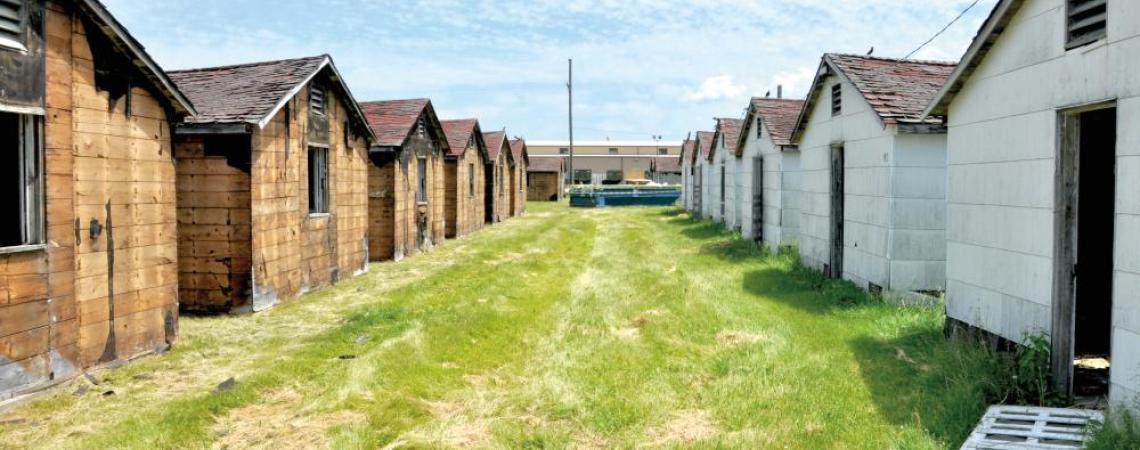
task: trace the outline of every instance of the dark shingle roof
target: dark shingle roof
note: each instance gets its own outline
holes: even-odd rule
[[[446,154],[453,157],[462,156],[465,152],[468,144],[472,138],[479,130],[478,121],[475,119],[460,119],[456,120],[445,120],[440,122],[451,150]]]
[[[826,58],[850,80],[885,123],[924,123],[923,112],[944,85],[956,67],[956,63],[882,58],[837,54],[827,54]],[[928,119],[925,123],[941,123],[940,119]]]
[[[717,135],[721,135],[726,143],[726,148],[730,149],[735,156],[737,144],[739,140],[741,130],[743,126],[743,119],[717,118]],[[707,157],[712,158],[715,154],[715,149],[709,152]]]
[[[397,147],[402,145],[415,128],[419,118],[424,115],[430,103],[429,99],[409,99],[403,100],[378,101],[361,103],[361,107],[377,139],[374,145],[388,147]]]
[[[711,152],[712,146],[716,133],[712,132],[701,131],[697,133],[699,145],[699,157],[707,159]]]
[[[759,116],[767,129],[771,140],[777,145],[785,146],[791,144],[791,138],[800,113],[804,104],[803,100],[761,98],[753,98],[747,125],[752,125],[752,117]],[[740,146],[737,151],[742,152],[744,146]]]
[[[170,76],[182,91],[191,99],[198,111],[199,115],[186,119],[191,123],[258,123],[272,112],[287,95],[311,77],[328,62],[329,56],[322,56],[169,72]]]
[[[564,158],[561,156],[540,156],[536,155],[529,158],[529,164],[527,168],[527,172],[540,173],[556,173],[564,170]]]
[[[498,131],[494,132],[487,132],[483,133],[483,138],[486,143],[489,159],[493,161],[497,159],[502,150],[505,145],[509,145],[506,142],[506,135],[505,131]]]
[[[509,146],[511,150],[512,156],[515,161],[525,160],[529,162],[529,156],[526,151],[527,147],[524,139],[520,138],[509,140]]]
[[[683,160],[687,160],[691,161],[692,157],[695,147],[695,140],[691,138],[686,138],[683,142],[681,151],[680,155]]]

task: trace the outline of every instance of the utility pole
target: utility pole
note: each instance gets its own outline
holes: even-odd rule
[[[573,125],[573,81],[572,59],[568,59],[568,81],[567,85],[568,93],[568,119],[569,141],[569,170],[571,177],[571,188],[576,184],[576,174],[574,170],[574,148]]]

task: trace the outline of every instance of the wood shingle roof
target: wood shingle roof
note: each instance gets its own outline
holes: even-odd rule
[[[361,103],[361,107],[376,137],[375,146],[398,147],[403,145],[409,135],[414,131],[418,121],[425,113],[430,103],[430,99],[407,99],[401,100],[374,101]]]

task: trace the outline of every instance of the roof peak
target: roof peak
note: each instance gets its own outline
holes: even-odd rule
[[[407,99],[397,99],[375,100],[365,101],[360,103],[361,105],[378,104],[402,103],[409,102],[430,102],[430,98],[409,98]]]
[[[888,57],[861,55],[842,53],[826,53],[825,56],[830,58],[834,57],[851,58],[892,62],[929,65],[937,65],[956,66],[959,62],[953,61],[927,60],[919,59],[892,58]]]
[[[322,59],[332,59],[329,54],[318,55],[303,57],[278,59],[276,60],[267,60],[255,62],[226,65],[205,67],[200,67],[188,69],[172,70],[168,70],[167,73],[177,73],[181,74],[229,69],[235,69],[257,67],[288,62],[301,61],[306,61]]]

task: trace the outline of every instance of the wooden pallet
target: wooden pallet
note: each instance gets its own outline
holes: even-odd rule
[[[992,406],[982,418],[981,422],[961,448],[963,450],[1069,450],[1082,448],[1087,435],[1089,425],[1094,421],[1099,422],[1105,419],[1100,411],[1051,408],[1008,406]]]

